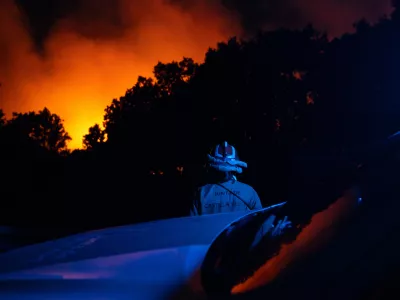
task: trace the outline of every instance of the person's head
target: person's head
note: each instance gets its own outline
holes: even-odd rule
[[[236,180],[236,173],[242,173],[242,169],[247,167],[246,163],[240,161],[236,149],[225,141],[221,144],[216,145],[211,154],[208,154],[208,163],[209,169],[211,173],[215,179],[221,181]]]

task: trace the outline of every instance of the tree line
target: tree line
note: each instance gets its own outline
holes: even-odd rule
[[[181,61],[159,62],[154,66],[152,78],[138,77],[136,83],[121,97],[113,100],[104,110],[104,124],[94,124],[83,138],[83,150],[68,150],[70,137],[63,126],[62,118],[45,108],[38,112],[16,113],[8,121],[0,111],[0,152],[2,179],[0,220],[4,223],[47,223],[81,227],[116,225],[185,215],[190,204],[191,191],[207,179],[203,168],[206,154],[215,143],[227,140],[236,146],[242,159],[250,165],[240,179],[254,186],[265,205],[286,199],[292,201],[318,198],[332,183],[344,185],[352,180],[352,173],[358,163],[357,151],[370,143],[398,130],[400,126],[399,82],[400,24],[399,13],[396,9],[391,16],[384,17],[376,24],[370,24],[364,20],[355,23],[355,32],[332,40],[309,25],[300,30],[282,29],[259,33],[251,39],[243,40],[232,38],[206,51],[204,62],[200,64],[185,56]]]

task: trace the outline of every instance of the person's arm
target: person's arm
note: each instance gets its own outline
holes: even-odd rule
[[[267,233],[273,228],[273,224],[275,220],[276,217],[272,214],[261,226],[252,244],[251,249],[255,248],[260,242]],[[259,197],[257,192],[253,189],[253,194],[251,202],[251,206],[253,210],[257,210],[263,208]]]
[[[193,203],[190,210],[190,216],[199,216],[198,210],[195,204]]]
[[[198,189],[195,193],[193,201],[191,205],[190,214],[190,216],[197,216],[201,215],[201,208],[200,193],[200,189]]]

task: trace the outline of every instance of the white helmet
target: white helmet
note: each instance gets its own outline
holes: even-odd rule
[[[222,172],[231,172],[242,173],[242,168],[247,168],[247,163],[240,161],[236,150],[233,146],[229,144],[225,141],[224,143],[216,145],[212,155],[208,154],[209,163],[210,167]]]

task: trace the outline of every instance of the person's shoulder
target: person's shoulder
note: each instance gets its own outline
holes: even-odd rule
[[[215,184],[207,183],[208,184],[204,184],[198,187],[198,190],[203,190],[201,189],[209,188],[213,186],[215,186]]]
[[[201,185],[201,186],[197,188],[197,190],[199,193],[211,190],[215,185],[216,184],[212,184],[208,183],[208,184]]]
[[[236,185],[242,188],[247,189],[254,191],[255,191],[253,187],[248,184],[238,181],[235,181],[235,185]]]

